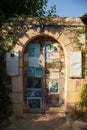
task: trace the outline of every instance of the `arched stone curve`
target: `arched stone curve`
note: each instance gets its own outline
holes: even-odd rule
[[[30,42],[37,37],[44,36],[48,36],[53,38],[58,42],[59,42],[62,47],[64,51],[65,59],[65,109],[67,105],[67,92],[68,82],[68,78],[69,72],[67,68],[68,68],[69,60],[68,56],[69,52],[69,51],[73,50],[73,48],[70,42],[70,39],[64,34],[63,33],[59,34],[58,32],[52,33],[52,31],[48,32],[48,31],[43,32],[45,33],[40,33],[34,30],[30,30],[26,32],[23,36],[24,37],[19,38],[18,43],[18,45],[17,43],[14,49],[15,50],[19,50],[21,53],[21,58],[23,58],[23,56],[25,48],[29,42]],[[22,65],[23,67],[23,63],[22,61]]]
[[[23,52],[27,44],[35,38],[38,37],[43,36],[47,36],[51,37],[60,43],[65,53],[67,53],[67,47],[69,47],[71,51],[72,49],[73,51],[73,47],[71,45],[69,38],[64,34],[63,33],[59,34],[56,29],[54,34],[53,32],[52,34],[51,30],[50,32],[48,31],[43,32],[45,33],[40,33],[32,29],[28,31],[20,38],[19,38],[17,43],[14,48],[14,50],[18,50],[19,48],[19,51]]]

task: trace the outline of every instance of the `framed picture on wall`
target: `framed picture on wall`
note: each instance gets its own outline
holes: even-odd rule
[[[36,68],[35,71],[35,77],[42,77],[43,71],[42,73],[42,68]]]
[[[33,88],[31,89],[27,89],[26,92],[27,97],[41,97],[42,96],[41,89],[39,89],[35,88],[37,89]]]
[[[58,94],[59,84],[58,82],[49,82],[49,93],[52,94]]]
[[[35,67],[29,67],[28,70],[28,76],[30,77],[34,77],[35,75]]]
[[[48,42],[44,44],[45,46],[45,50],[46,52],[50,52],[52,48],[52,43],[50,42]]]
[[[59,99],[58,94],[50,94],[49,97],[48,103],[49,107],[58,107],[59,105]]]
[[[34,67],[39,67],[40,64],[39,59],[38,57],[31,57],[30,56],[28,64],[30,68],[31,67],[33,66]]]
[[[41,109],[41,98],[35,98],[37,97],[33,98],[27,98],[27,107],[31,109]]]
[[[28,80],[28,85],[27,89],[40,89],[41,87],[41,78],[29,77]]]
[[[37,43],[30,43],[28,46],[28,56],[31,57],[39,57],[40,55],[40,45]]]
[[[35,55],[35,48],[33,47],[29,47],[28,50],[29,57],[34,57]]]

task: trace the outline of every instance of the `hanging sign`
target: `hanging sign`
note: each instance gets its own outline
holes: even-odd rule
[[[19,68],[18,70],[19,66],[19,52],[17,51],[14,51],[6,53],[6,70],[8,75],[11,76],[15,76],[19,74]]]
[[[81,78],[82,76],[82,56],[81,51],[71,51],[70,54],[70,77],[75,78]]]

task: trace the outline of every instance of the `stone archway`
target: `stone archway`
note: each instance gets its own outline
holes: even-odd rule
[[[23,36],[24,37],[19,38],[18,43],[15,45],[14,50],[15,51],[19,50],[20,51],[19,62],[19,75],[16,77],[12,77],[12,83],[13,99],[13,110],[15,115],[18,115],[23,114],[24,103],[23,98],[23,56],[24,50],[27,44],[31,42],[34,38],[41,36],[48,36],[53,38],[58,42],[60,43],[64,51],[65,57],[65,108],[67,107],[67,103],[69,102],[68,96],[69,98],[68,92],[69,86],[71,83],[72,81],[72,87],[75,86],[75,82],[76,84],[75,80],[69,78],[69,69],[67,69],[69,66],[69,60],[68,55],[71,50],[73,50],[73,47],[72,47],[70,39],[69,38],[68,39],[66,35],[62,33],[63,34],[59,34],[55,28],[54,33],[51,31],[53,30],[49,31],[45,31],[44,33],[40,33],[36,31],[31,29],[32,30],[27,31]]]

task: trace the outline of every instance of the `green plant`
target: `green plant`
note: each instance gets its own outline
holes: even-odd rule
[[[5,58],[6,51],[3,46],[0,46],[0,60],[1,58],[0,63],[0,121],[1,123],[4,119],[8,118],[6,117],[10,114],[9,111],[10,113],[9,108],[11,106],[9,106],[11,102],[10,103],[9,90],[7,86],[7,85],[9,81],[9,77],[6,75]]]
[[[85,28],[81,28],[77,30],[74,37],[74,41],[76,44],[79,50],[82,51],[82,77],[85,78],[87,77],[87,49],[86,51],[87,45],[87,30]],[[78,38],[80,34],[85,34],[86,38],[85,48],[82,46],[83,45],[79,43],[79,39]]]
[[[81,35],[79,34],[86,34],[86,29],[84,28],[80,28],[79,30],[78,28],[75,34],[74,41],[76,44],[79,50],[83,50],[83,48],[81,44],[79,43],[79,39],[77,38]]]
[[[87,75],[87,71],[86,73],[87,69],[87,64],[86,61],[87,63],[86,59],[87,61],[86,56],[86,51],[82,51],[82,76],[84,79]]]
[[[87,83],[83,85],[82,88],[80,95],[80,101],[78,102],[78,106],[81,108],[87,108]]]

